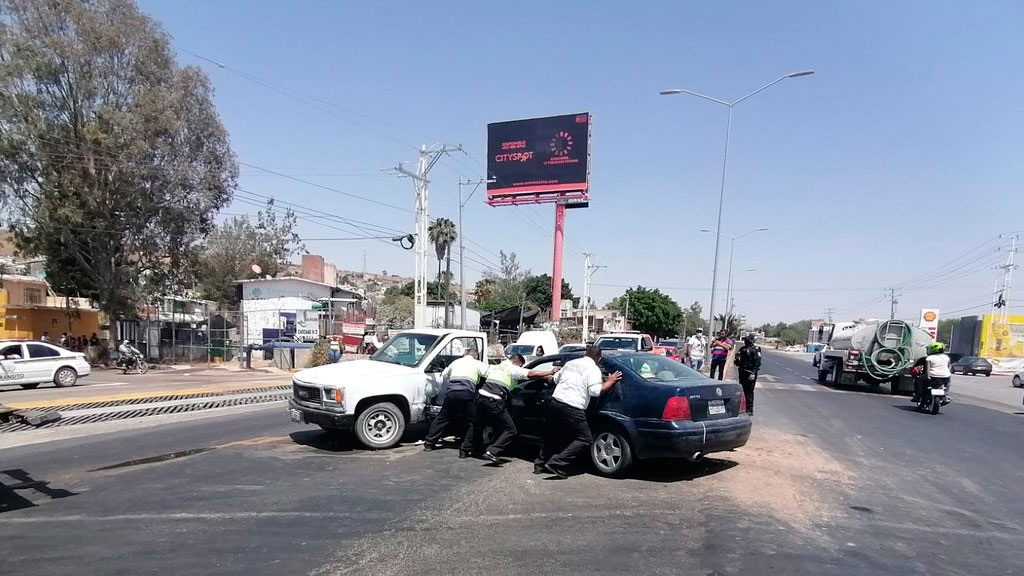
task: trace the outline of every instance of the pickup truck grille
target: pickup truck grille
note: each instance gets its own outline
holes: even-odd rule
[[[296,401],[303,403],[322,406],[322,393],[319,388],[293,383],[293,394]]]

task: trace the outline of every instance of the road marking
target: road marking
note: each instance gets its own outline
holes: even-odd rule
[[[125,382],[114,382],[116,383],[93,384],[83,385],[82,388],[94,388],[113,387],[129,385],[131,383]]]
[[[146,398],[173,395],[199,394],[213,392],[219,393],[258,388],[260,387],[249,384],[235,384],[222,387],[215,385],[182,389],[155,389],[137,393],[115,394],[103,396],[79,397],[65,397],[54,399],[7,403],[7,406],[18,409],[41,408],[74,404],[86,404],[98,402],[105,402]],[[278,382],[278,386],[284,382]]]
[[[764,374],[765,375],[760,375],[760,378],[768,382],[777,382],[778,380],[775,376]]]
[[[131,514],[102,516],[80,515],[62,515],[58,517],[36,517],[6,518],[2,519],[2,524],[31,524],[76,521],[95,522],[154,520],[202,520],[206,521],[260,519],[289,518],[379,518],[379,513],[309,512],[224,512],[220,513],[173,513]]]

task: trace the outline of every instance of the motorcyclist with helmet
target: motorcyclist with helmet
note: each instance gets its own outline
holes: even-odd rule
[[[119,358],[119,363],[126,367],[130,368],[134,366],[138,359],[141,358],[141,352],[133,346],[128,339],[124,339],[118,348]]]
[[[933,388],[940,385],[945,389],[946,395],[941,403],[945,404],[949,402],[948,394],[951,376],[949,356],[945,352],[945,346],[940,342],[934,342],[926,346],[927,355],[924,359],[924,378],[915,378],[915,401],[923,397],[925,385]]]

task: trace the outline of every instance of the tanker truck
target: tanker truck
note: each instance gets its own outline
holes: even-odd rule
[[[853,385],[861,381],[877,388],[884,382],[889,383],[892,394],[913,391],[913,381],[908,372],[915,363],[926,355],[925,347],[934,340],[930,334],[902,320],[835,323],[832,327],[827,345],[821,353],[818,363],[818,382],[823,383],[830,382],[834,385]]]

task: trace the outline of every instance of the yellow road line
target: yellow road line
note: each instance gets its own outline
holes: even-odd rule
[[[85,397],[65,397],[58,399],[41,402],[33,401],[6,403],[6,406],[17,409],[40,408],[67,405],[147,398],[161,397],[163,396],[197,394],[213,392],[229,392],[241,390],[262,390],[284,385],[284,381],[266,385],[239,384],[224,386],[215,385],[182,389],[170,389],[148,390],[144,392]]]

